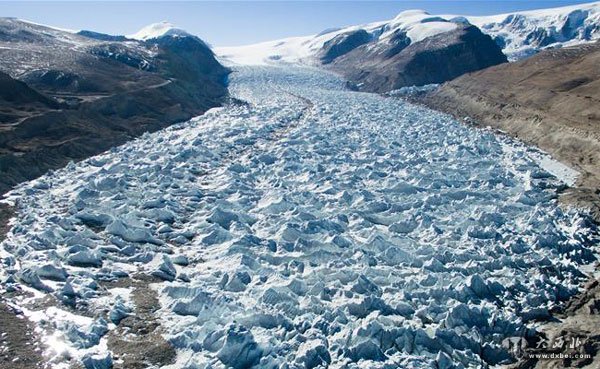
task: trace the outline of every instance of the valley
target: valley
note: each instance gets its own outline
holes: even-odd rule
[[[561,182],[536,164],[537,152],[509,139],[462,125],[448,116],[403,101],[347,90],[339,77],[307,68],[235,67],[229,86],[233,96],[244,103],[214,109],[202,116],[135,140],[110,152],[66,167],[20,186],[7,195],[17,212],[1,253],[14,277],[3,286],[28,291],[12,299],[40,328],[52,364],[58,368],[70,366],[69,357],[101,367],[120,366],[120,356],[112,358],[110,333],[135,311],[138,280],[147,280],[160,303],[154,313],[162,336],[176,351],[170,362],[160,362],[166,368],[228,367],[235,356],[242,367],[276,367],[288,362],[304,367],[380,368],[455,363],[473,367],[511,362],[511,356],[502,341],[511,337],[536,338],[528,324],[548,317],[553,308],[577,293],[584,276],[577,269],[592,262],[597,235],[582,213],[562,211],[555,200]],[[129,330],[132,343],[139,333]]]
[[[0,18],[0,233],[0,369],[399,369],[544,369],[568,367],[596,369],[600,358],[598,264],[599,249],[598,84],[600,2],[556,8],[474,16],[403,10],[390,20],[331,28],[315,34],[231,47],[213,47],[202,39],[167,22],[153,23],[128,36],[60,29],[14,18]],[[546,354],[568,355],[547,361]]]

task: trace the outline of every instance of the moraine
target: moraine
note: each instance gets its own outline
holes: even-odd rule
[[[341,79],[310,68],[240,67],[232,74],[230,89],[239,102],[134,141],[20,186],[7,197],[18,211],[1,249],[2,292],[19,291],[12,299],[39,326],[54,367],[67,369],[70,357],[98,367],[119,366],[106,340],[122,318],[135,311],[131,288],[106,288],[110,281],[149,275],[161,305],[155,316],[161,324],[161,335],[177,349],[175,360],[164,368],[344,368],[451,367],[479,368],[511,360],[502,343],[506,338],[531,334],[531,321],[548,316],[548,309],[575,294],[584,277],[578,269],[594,260],[595,231],[582,214],[559,209],[555,191],[564,185],[538,165],[539,152],[488,132],[466,127],[448,116],[395,99],[344,90]]]

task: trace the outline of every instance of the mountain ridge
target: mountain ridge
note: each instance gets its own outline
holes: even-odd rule
[[[452,14],[432,15],[423,10],[405,10],[391,20],[374,22],[329,29],[314,35],[286,38],[247,45],[215,48],[218,55],[229,58],[233,62],[241,64],[262,64],[276,63],[281,61],[304,64],[314,64],[316,55],[325,42],[340,34],[360,29],[365,29],[374,35],[383,28],[398,28],[398,23],[404,23],[411,27],[416,19],[426,20],[424,28],[431,28],[427,23],[443,22],[460,23],[467,22],[476,26],[495,40],[511,60],[527,57],[544,48],[551,47],[559,47],[564,43],[569,45],[588,42],[600,38],[600,2],[588,3],[561,7],[503,13],[495,15],[473,16]],[[581,22],[569,34],[573,37],[551,43],[551,37],[557,30],[566,29],[564,25],[569,23],[577,13],[581,15]],[[540,37],[546,33],[547,37]]]
[[[0,101],[0,105],[7,103],[11,109],[0,117],[0,193],[4,193],[17,183],[37,177],[49,169],[62,167],[72,160],[77,161],[106,150],[149,131],[154,131],[201,114],[213,107],[220,106],[227,96],[226,77],[229,71],[220,64],[206,44],[195,36],[186,37],[167,35],[142,41],[127,39],[123,41],[118,37],[93,33],[78,34],[15,19],[3,18],[0,22],[0,70],[10,76],[14,85],[25,86],[30,96],[46,96],[51,106],[41,107],[32,103],[19,105]]]
[[[377,49],[368,44],[362,45],[332,61],[324,67],[340,74],[350,80],[357,90],[382,93],[409,86],[417,86],[440,83],[447,81],[469,72],[475,71],[506,62],[506,58],[488,35],[484,35],[478,28],[471,25],[463,25],[452,31],[440,33],[426,38],[419,42],[410,43],[405,41],[407,36],[402,35],[397,42],[388,47]]]

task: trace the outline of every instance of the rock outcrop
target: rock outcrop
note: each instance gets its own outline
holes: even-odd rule
[[[374,47],[368,42],[344,54],[337,57],[328,63],[327,68],[339,73],[346,77],[358,90],[373,92],[386,92],[408,86],[441,83],[452,79],[469,72],[475,71],[508,61],[501,50],[491,38],[480,31],[477,27],[470,25],[461,25],[454,30],[437,34],[412,44],[408,34],[398,31],[385,43],[379,42]]]
[[[366,30],[361,29],[341,34],[336,36],[332,39],[325,42],[321,51],[320,60],[324,65],[330,63],[335,59],[346,54],[359,46],[369,42],[371,40],[371,36]]]

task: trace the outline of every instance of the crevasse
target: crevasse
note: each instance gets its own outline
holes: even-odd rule
[[[162,281],[153,284],[163,306],[158,313],[165,338],[177,348],[177,361],[168,368],[343,368],[452,367],[478,368],[512,360],[502,342],[505,338],[531,334],[530,321],[548,316],[548,309],[573,295],[583,278],[579,266],[592,262],[594,230],[581,213],[560,210],[555,199],[560,181],[538,166],[524,146],[488,132],[464,126],[448,116],[392,98],[346,91],[338,77],[313,69],[292,67],[243,67],[232,73],[230,88],[235,97],[244,101],[210,111],[205,115],[136,140],[18,187],[8,197],[18,207],[12,228],[2,246],[2,290],[26,289],[35,295],[14,299],[37,321],[46,321],[42,331],[64,344],[55,347],[54,365],[61,367],[61,350],[100,367],[112,361],[102,337],[134,308],[126,290],[105,291],[97,286],[100,281],[150,274]],[[47,294],[58,297],[51,308],[33,302]]]

